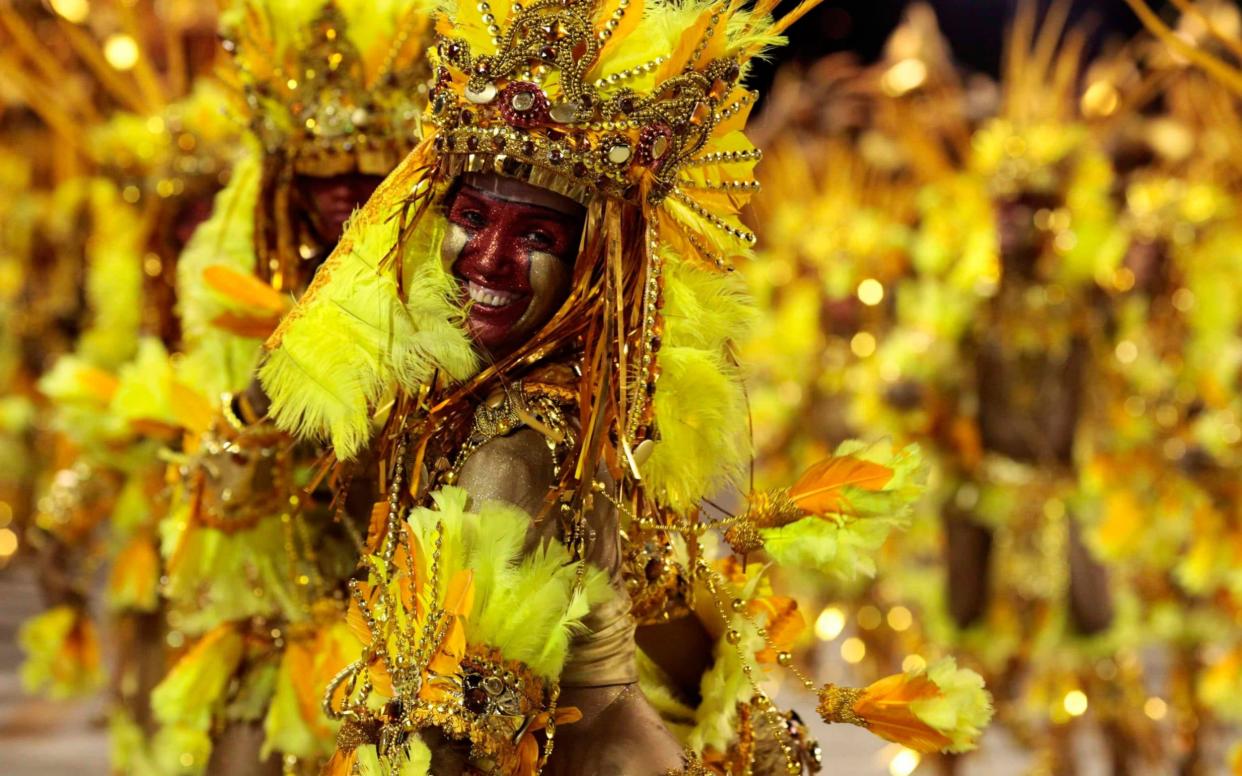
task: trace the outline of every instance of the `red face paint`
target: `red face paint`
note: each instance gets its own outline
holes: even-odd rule
[[[383,180],[383,176],[354,173],[348,173],[327,177],[299,176],[297,183],[304,195],[314,229],[319,239],[328,247],[334,246],[341,238],[345,224],[354,210],[364,204]]]
[[[475,340],[496,357],[510,352],[549,319],[567,296],[573,263],[581,236],[583,217],[544,206],[509,200],[464,184],[449,206],[448,219],[453,228],[447,240],[458,244],[446,244],[446,258],[451,264],[451,272],[460,280],[468,305],[468,326]]]

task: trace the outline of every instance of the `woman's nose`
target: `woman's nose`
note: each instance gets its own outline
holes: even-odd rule
[[[478,271],[490,274],[502,271],[507,262],[506,242],[501,231],[488,229],[481,232],[474,238],[474,263]]]

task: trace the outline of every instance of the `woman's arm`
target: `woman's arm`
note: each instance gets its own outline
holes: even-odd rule
[[[546,774],[597,774],[601,776],[653,776],[682,767],[682,748],[641,693],[633,677],[617,682],[605,677],[597,686],[587,671],[563,681],[559,705],[577,707],[583,714],[581,721],[558,728]],[[544,437],[536,430],[522,429],[509,435],[495,438],[482,445],[464,464],[457,483],[477,501],[500,500],[521,508],[534,518],[541,517],[546,496],[555,484],[553,458]],[[609,574],[622,597],[620,583],[620,537],[615,510],[599,501],[588,517],[588,560]],[[616,654],[600,655],[589,634],[574,645],[592,646],[591,664],[625,665],[632,657],[635,648],[633,636],[613,641]],[[549,538],[559,538],[560,526],[555,516],[547,516],[531,527],[532,543]],[[570,662],[574,661],[575,647],[571,647]]]

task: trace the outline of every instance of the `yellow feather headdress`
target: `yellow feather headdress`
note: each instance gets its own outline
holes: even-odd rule
[[[146,195],[164,200],[202,189],[212,192],[224,183],[242,148],[243,126],[231,94],[218,82],[200,78],[186,97],[168,104],[158,112],[150,115],[120,111],[104,123],[89,129],[86,134],[92,157],[121,185],[130,201]]]
[[[1079,113],[1078,79],[1086,37],[1083,28],[1066,28],[1069,3],[1055,3],[1041,22],[1037,23],[1035,3],[1027,2],[1021,6],[1007,37],[1002,79],[1003,91],[1000,115],[981,128],[973,137],[971,167],[989,178],[993,188],[1003,195],[1012,195],[1024,190],[1052,191],[1064,184],[1066,169],[1088,138]]]
[[[432,0],[232,0],[219,19],[224,49],[231,53],[235,85],[244,95],[252,132],[262,148],[261,180],[253,215],[257,275],[278,289],[303,290],[308,282],[308,260],[327,252],[298,216],[294,176],[328,177],[353,173],[387,176],[415,146],[428,89],[424,48],[430,39]]]
[[[419,115],[426,101],[428,71],[422,58],[430,22],[431,0],[292,0],[239,0],[220,16],[225,49],[231,53],[252,114],[252,127],[269,154],[288,157],[297,171],[318,176],[354,171],[385,176],[412,149],[418,130]]]
[[[579,0],[561,4],[533,2],[505,6],[461,1],[447,6],[437,26],[441,42],[432,55],[437,69],[429,119],[435,127],[436,148],[456,170],[493,168],[512,175],[529,166],[563,193],[582,199],[596,192],[640,205],[658,240],[687,257],[723,267],[754,244],[754,236],[742,226],[737,214],[757,187],[752,170],[760,154],[741,132],[756,95],[740,84],[750,61],[768,45],[781,42],[780,33],[815,4],[807,1],[778,22],[768,16],[776,2],[761,2],[751,11],[742,10],[739,3],[701,2],[677,5],[639,0]]]

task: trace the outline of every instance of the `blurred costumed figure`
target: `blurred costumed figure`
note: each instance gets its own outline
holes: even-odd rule
[[[1065,6],[1055,7],[1037,29],[1033,6],[1027,5],[1015,19],[1002,76],[1000,114],[973,131],[969,147],[961,149],[964,172],[931,184],[921,196],[928,202],[940,191],[939,203],[972,227],[945,230],[944,217],[925,216],[915,243],[916,277],[896,291],[899,316],[909,332],[881,348],[880,361],[931,350],[942,357],[915,367],[931,381],[915,382],[932,404],[932,430],[940,448],[949,630],[958,632],[996,681],[1003,717],[1028,745],[1042,752],[1044,769],[1061,774],[1073,769],[1069,725],[1091,698],[1113,748],[1114,767],[1124,770],[1135,753],[1134,704],[1126,691],[1141,689],[1133,660],[1105,677],[1097,676],[1097,661],[1111,661],[1122,646],[1131,646],[1136,633],[1103,568],[1083,543],[1078,502],[1084,406],[1099,369],[1092,357],[1092,339],[1105,321],[1094,279],[1116,267],[1125,248],[1125,235],[1110,199],[1113,174],[1108,158],[1094,145],[1079,113],[1080,31],[1063,29]]]
[[[789,649],[801,623],[791,600],[773,593],[758,557],[812,564],[833,562],[831,548],[861,531],[882,530],[916,491],[917,451],[844,449],[808,472],[793,489],[752,493],[736,517],[703,509],[704,500],[737,481],[747,457],[745,398],[731,351],[753,316],[739,277],[726,270],[755,240],[737,218],[753,190],[758,153],[742,132],[754,95],[739,84],[750,62],[811,4],[773,22],[770,2],[748,12],[725,3],[452,4],[441,9],[425,138],[360,211],[306,295],[273,336],[260,374],[278,427],[330,442],[338,462],[325,475],[340,509],[369,523],[361,578],[351,585],[349,628],[363,645],[325,693],[327,707],[342,723],[329,773],[797,773],[820,767],[818,751],[794,713],[779,711],[761,685],[769,662],[793,668]],[[978,677],[946,662],[857,690],[799,680],[818,694],[824,719],[855,724],[924,751],[968,748],[990,714]],[[710,528],[720,528],[737,555],[723,553]]]
[[[42,199],[36,191],[34,165],[6,142],[0,149],[0,240],[0,531],[6,539],[0,550],[0,569],[5,567],[25,548],[22,538],[34,509],[36,464],[32,451],[37,403],[35,355],[28,347],[34,331],[41,329],[46,320],[28,305],[33,289],[31,279]],[[12,112],[6,105],[4,119],[13,120]]]
[[[58,34],[37,39],[37,19],[26,20],[6,9],[2,19],[20,67],[17,80],[24,99],[77,160],[83,173],[59,183],[44,204],[50,242],[70,248],[68,261],[51,261],[51,277],[67,262],[76,281],[62,292],[74,303],[73,353],[57,358],[47,331],[29,331],[30,346],[44,357],[38,389],[46,406],[36,447],[51,447],[49,470],[34,475],[46,488],[28,538],[39,555],[39,572],[48,610],[24,625],[20,639],[29,656],[22,673],[28,687],[62,697],[91,690],[102,679],[100,636],[89,614],[91,593],[102,566],[107,573],[105,635],[114,646],[111,682],[118,747],[114,751],[114,768],[130,773],[124,732],[136,727],[154,731],[147,698],[164,671],[164,634],[157,593],[160,575],[155,528],[165,508],[163,466],[156,451],[171,437],[138,377],[177,340],[170,286],[177,256],[227,175],[240,127],[227,114],[219,85],[194,79],[194,72],[212,65],[200,43],[211,38],[212,19],[182,10],[167,17],[154,40],[122,6],[100,6],[97,18],[42,20]],[[95,94],[58,78],[71,61],[99,89]],[[122,38],[123,56],[104,42]]]
[[[331,752],[337,725],[322,712],[322,689],[356,649],[344,623],[345,581],[354,570],[367,530],[328,502],[314,445],[299,445],[264,421],[266,398],[253,378],[262,343],[337,243],[351,214],[413,146],[426,100],[428,72],[422,54],[431,29],[424,3],[405,0],[380,5],[329,0],[287,3],[241,0],[221,13],[222,44],[233,60],[228,79],[243,96],[252,134],[227,186],[216,198],[212,215],[191,238],[178,264],[177,293],[183,337],[179,354],[145,374],[153,390],[167,376],[192,389],[181,399],[195,410],[178,418],[181,446],[174,454],[172,504],[159,529],[169,627],[184,650],[152,697],[159,749],[172,757],[171,773],[314,773]]]
[[[1242,720],[1237,700],[1242,667],[1242,586],[1238,572],[1242,516],[1237,488],[1240,440],[1242,331],[1237,311],[1239,215],[1236,204],[1242,183],[1237,162],[1242,128],[1242,69],[1236,64],[1242,49],[1238,8],[1226,3],[1183,3],[1175,32],[1138,1],[1135,10],[1167,48],[1154,48],[1143,62],[1148,79],[1159,82],[1160,108],[1140,135],[1149,162],[1131,175],[1123,194],[1133,239],[1125,262],[1106,286],[1114,298],[1115,320],[1100,361],[1110,367],[1100,393],[1100,417],[1091,471],[1098,501],[1094,543],[1116,561],[1146,597],[1149,629],[1168,650],[1170,669],[1166,693],[1175,736],[1172,748],[1179,774],[1207,774],[1218,765],[1221,723]],[[1121,80],[1117,91],[1124,96],[1138,90]]]
[[[1003,695],[1001,712],[1028,745],[1064,762],[1070,757],[1062,725],[1071,719],[1063,701],[1091,694],[1122,760],[1135,733],[1118,719],[1140,716],[1130,695],[1106,705],[1094,665],[1133,641],[1133,629],[1115,626],[1114,603],[1101,566],[1084,550],[1073,509],[1078,490],[1077,447],[1091,361],[1091,336],[1104,320],[1094,278],[1118,263],[1126,241],[1110,200],[1112,171],[1077,116],[1081,34],[1063,31],[1063,7],[1036,30],[1034,9],[1028,6],[1015,23],[1000,92],[982,80],[958,76],[929,9],[916,7],[888,44],[883,61],[853,83],[836,90],[864,121],[838,133],[858,150],[853,166],[832,163],[822,173],[847,192],[853,179],[871,183],[842,198],[835,217],[855,220],[829,237],[797,241],[793,250],[813,269],[805,274],[839,286],[821,291],[824,309],[848,294],[855,309],[867,311],[853,332],[820,325],[826,339],[819,352],[837,352],[840,375],[817,378],[843,387],[840,400],[849,405],[837,427],[925,442],[934,468],[933,491],[911,536],[901,535],[878,554],[879,581],[861,591],[830,581],[823,586],[828,598],[854,598],[866,669],[884,671],[914,648],[928,658],[947,648],[965,650],[995,678]],[[797,416],[766,465],[777,471],[799,455],[788,439],[823,444],[837,434],[820,413]],[[782,174],[815,167],[835,141],[810,140]],[[755,389],[758,396],[800,396],[787,375],[796,361]],[[774,198],[764,209],[799,223],[802,203]],[[776,316],[795,310],[792,278],[771,299]],[[866,221],[876,195],[899,201],[880,210],[879,230]],[[1139,677],[1130,675],[1116,685],[1141,692]],[[937,575],[949,576],[944,596],[937,594]],[[908,605],[921,615],[912,629]],[[843,613],[830,606],[825,624]],[[1056,773],[1070,764],[1046,762]],[[817,316],[814,301],[800,305]],[[949,556],[936,557],[943,541]]]

